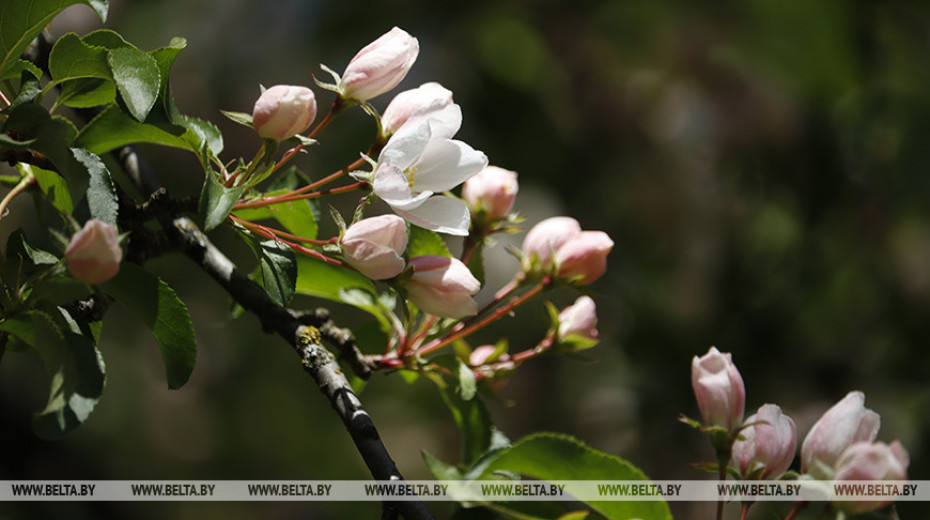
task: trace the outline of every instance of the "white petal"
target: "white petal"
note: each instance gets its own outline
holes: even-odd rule
[[[457,140],[435,140],[430,142],[420,157],[417,166],[416,176],[414,180],[414,190],[419,191],[427,190],[435,192],[447,191],[464,182],[487,166],[488,160],[484,153],[475,150],[465,143]]]
[[[380,163],[374,173],[374,179],[372,185],[374,193],[390,204],[396,203],[401,204],[412,199],[413,194],[409,186],[408,180],[399,167],[393,165],[388,163]]]
[[[433,196],[412,210],[400,210],[396,207],[394,208],[397,213],[415,225],[438,232],[462,236],[467,235],[470,221],[470,214],[464,203],[454,198],[443,196]]]
[[[418,160],[430,141],[431,133],[428,121],[420,121],[419,123],[408,125],[403,125],[395,134],[391,136],[378,158],[378,164],[386,163],[393,165],[402,170],[406,170]]]
[[[453,103],[438,110],[434,110],[427,113],[433,139],[450,139],[455,135],[461,126],[462,118],[462,114],[460,106]],[[418,116],[415,114],[414,119]]]

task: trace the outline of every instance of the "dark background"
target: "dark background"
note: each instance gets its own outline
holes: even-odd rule
[[[676,421],[679,414],[698,415],[690,385],[690,361],[713,345],[732,354],[747,384],[747,413],[774,401],[798,422],[799,442],[824,410],[854,388],[865,392],[868,406],[882,415],[881,441],[901,440],[911,453],[910,478],[928,480],[930,284],[930,160],[926,130],[930,125],[930,9],[924,2],[816,0],[672,1],[482,1],[450,3],[404,0],[363,6],[357,2],[190,0],[181,1],[112,1],[109,26],[145,50],[164,45],[175,35],[188,38],[170,80],[181,111],[219,123],[227,138],[224,158],[251,156],[259,142],[248,130],[223,120],[219,109],[249,112],[262,84],[312,84],[311,73],[328,80],[319,63],[340,71],[357,50],[396,24],[420,39],[421,56],[401,89],[436,80],[452,90],[465,115],[460,138],[488,154],[492,163],[520,173],[518,207],[531,224],[550,215],[571,214],[587,229],[607,230],[615,242],[607,275],[594,284],[602,339],[586,363],[555,356],[529,362],[504,388],[491,410],[499,427],[514,440],[534,431],[561,431],[629,460],[655,479],[710,479],[688,465],[713,458],[704,437]],[[101,349],[108,365],[108,389],[88,423],[59,443],[40,442],[29,430],[29,415],[44,405],[46,384],[38,358],[11,354],[0,365],[0,479],[362,479],[369,476],[330,407],[280,338],[262,334],[253,316],[229,321],[227,296],[184,257],[166,257],[149,264],[190,306],[200,346],[198,366],[186,388],[168,392],[157,346],[135,317],[117,306],[106,316]],[[378,374],[361,396],[407,478],[431,478],[420,458],[421,448],[451,463],[458,458],[458,435],[432,385]],[[0,518],[255,518],[376,517],[379,504],[308,503],[24,504],[0,505]],[[355,159],[375,132],[368,118],[356,111],[336,120],[300,167],[312,175],[322,176]],[[194,158],[173,150],[145,149],[174,195],[196,195],[203,178]],[[546,329],[544,310],[536,304],[486,334],[487,342],[506,335],[515,351],[536,344]],[[99,28],[83,5],[56,21],[55,32]],[[255,263],[229,233],[220,230],[213,238],[248,269]],[[676,518],[708,518],[711,505],[671,503]],[[31,202],[18,200],[1,233],[29,220]],[[505,252],[492,259],[503,284],[516,264]],[[923,518],[930,508],[918,503],[900,505],[901,518]],[[333,306],[345,325],[364,316]],[[562,290],[550,296],[561,307],[575,298]],[[315,88],[323,112],[333,96]],[[312,307],[319,302],[300,298],[294,305]],[[373,101],[382,110],[390,93]]]

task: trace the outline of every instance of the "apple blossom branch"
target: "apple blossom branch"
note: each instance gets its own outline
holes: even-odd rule
[[[169,211],[158,218],[171,243],[195,262],[230,294],[235,301],[258,317],[266,331],[276,333],[287,341],[300,356],[303,367],[314,379],[341,419],[375,480],[399,480],[403,478],[382,441],[372,419],[363,407],[333,355],[320,344],[324,336],[334,339],[341,348],[354,354],[347,357],[362,377],[371,370],[365,368],[349,332],[334,326],[325,311],[308,314],[299,314],[273,302],[261,286],[254,282],[217,248],[190,218]],[[167,194],[154,172],[133,149],[127,148],[119,153],[124,169],[142,191],[156,187],[155,200],[170,208],[173,202]],[[419,501],[384,503],[386,511],[393,509],[407,519],[433,518],[428,509]]]

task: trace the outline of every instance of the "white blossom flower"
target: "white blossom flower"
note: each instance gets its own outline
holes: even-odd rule
[[[438,232],[456,235],[467,235],[470,218],[466,205],[456,198],[435,194],[451,190],[487,166],[488,160],[484,153],[475,150],[464,142],[451,139],[450,129],[457,130],[457,122],[453,125],[443,117],[448,111],[439,111],[435,117],[415,120],[400,127],[391,137],[379,155],[373,175],[372,185],[374,193],[392,207],[396,213],[415,225]]]

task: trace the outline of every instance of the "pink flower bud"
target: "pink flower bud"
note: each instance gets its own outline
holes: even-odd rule
[[[385,136],[395,133],[400,127],[409,122],[413,124],[422,118],[442,112],[446,115],[437,119],[447,123],[445,131],[432,128],[433,134],[440,133],[442,138],[451,138],[457,131],[461,124],[461,109],[453,103],[453,93],[436,82],[429,82],[417,88],[398,93],[384,111],[381,121],[382,125],[382,131]]]
[[[73,236],[65,252],[65,262],[68,270],[75,279],[88,284],[100,284],[109,280],[117,274],[122,256],[122,251],[119,244],[118,232],[115,226],[96,219],[91,219],[85,223],[84,227]]]
[[[477,367],[483,365],[488,362],[493,354],[497,351],[497,347],[493,345],[484,345],[477,347],[470,353],[469,360],[470,366]],[[503,354],[505,356],[509,359],[509,355]]]
[[[482,212],[491,219],[505,219],[513,208],[518,188],[516,172],[493,166],[488,166],[464,182],[462,196],[474,216]]]
[[[844,451],[836,462],[834,480],[906,480],[909,461],[909,455],[900,442],[896,441],[890,445],[880,442],[858,442],[851,445]],[[852,501],[837,504],[840,508],[853,513],[861,513],[875,510],[888,505],[891,501]]]
[[[559,323],[557,336],[560,341],[572,336],[592,339],[596,339],[598,335],[597,326],[596,306],[594,300],[587,296],[582,296],[577,298],[574,304],[563,309],[559,314]]]
[[[741,431],[742,439],[735,442],[732,447],[732,460],[742,477],[747,478],[753,473],[762,470],[759,479],[777,479],[785,473],[794,459],[796,448],[796,427],[794,421],[783,413],[778,405],[766,404],[759,408],[758,412],[746,419],[745,424],[758,423]]]
[[[614,246],[613,242],[605,232],[599,231],[584,231],[571,238],[559,247],[555,256],[555,261],[558,268],[558,276],[569,279],[574,279],[581,284],[589,284],[599,278],[605,273],[607,268],[606,261],[607,256]]]
[[[477,311],[477,303],[470,297],[480,291],[480,283],[462,262],[457,259],[441,256],[425,255],[412,258],[409,263],[413,268],[413,275],[407,280],[403,282],[412,303],[425,312],[441,317],[458,318],[475,315]]]
[[[400,29],[395,27],[359,51],[352,59],[344,71],[339,84],[339,90],[343,98],[365,101],[393,89],[406,75],[417,58],[419,47],[417,39]]]
[[[551,217],[540,222],[530,229],[524,239],[522,249],[524,260],[524,270],[531,270],[533,265],[545,272],[551,271],[553,267],[555,251],[570,239],[581,232],[580,224],[572,217]]]
[[[817,478],[831,479],[830,471],[844,450],[852,444],[859,442],[873,442],[877,436],[880,425],[880,416],[872,410],[866,409],[864,405],[865,397],[862,392],[853,391],[832,407],[817,421],[806,436],[801,449],[801,465],[802,473],[809,474]]]
[[[378,280],[391,278],[398,275],[404,270],[405,262],[402,256],[407,245],[408,239],[405,222],[402,218],[392,214],[388,214],[361,220],[350,226],[342,237],[341,244],[344,257],[349,264],[369,278]]]
[[[308,88],[300,86],[276,85],[264,91],[256,102],[253,109],[253,127],[261,137],[280,141],[292,137],[305,131],[316,117],[317,107],[313,91]]]
[[[741,425],[745,406],[745,387],[740,374],[732,361],[730,353],[720,353],[714,346],[701,358],[694,356],[692,363],[692,385],[705,425],[721,427],[731,432]]]

